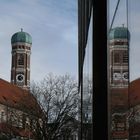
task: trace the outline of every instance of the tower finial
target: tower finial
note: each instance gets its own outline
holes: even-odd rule
[[[21,28],[21,32],[23,32],[23,28]]]

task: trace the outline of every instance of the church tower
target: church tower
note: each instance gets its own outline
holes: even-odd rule
[[[30,88],[30,57],[31,53],[32,39],[30,35],[27,33],[22,31],[24,30],[22,28],[21,31],[14,34],[11,39],[12,50],[11,52],[12,56],[11,73],[11,83],[16,85],[24,89],[29,90]]]
[[[128,50],[129,40],[129,36],[130,36],[128,31],[127,28],[123,27],[117,27],[111,30],[109,38],[110,40],[109,44],[110,48],[109,47],[110,53],[110,86],[116,88],[123,88],[128,86],[129,75],[129,71],[128,64],[129,64],[128,59],[128,54],[129,48]]]
[[[129,124],[127,116],[128,116],[128,109],[129,105],[128,101],[129,97],[128,95],[129,77],[129,46],[130,34],[127,28],[123,26],[122,27],[118,27],[114,28],[110,31],[109,38],[109,85],[110,93],[109,97],[110,111],[110,117],[111,127],[112,131],[111,140],[116,139],[125,139],[127,140],[129,136],[129,127],[128,129]]]

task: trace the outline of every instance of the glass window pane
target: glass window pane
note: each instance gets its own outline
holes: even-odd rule
[[[120,1],[118,0],[109,0],[109,25],[108,44],[109,68],[109,95],[108,93],[109,101],[109,111],[110,119],[109,117],[110,125],[110,139],[128,139],[133,140],[140,139],[140,130],[139,132],[140,124],[140,96],[139,97],[140,90],[140,78],[139,80],[140,74],[140,67],[139,63],[140,59],[140,51],[139,47],[140,41],[140,32],[139,27],[140,11],[139,6],[140,8],[140,1],[138,0],[133,1],[129,0]]]

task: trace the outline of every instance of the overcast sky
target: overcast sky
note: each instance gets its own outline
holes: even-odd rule
[[[136,79],[139,78],[140,78],[140,0],[136,0],[132,1],[133,0],[128,0],[128,28],[130,32],[131,37],[130,42],[130,75],[130,79],[131,81]],[[127,25],[126,12],[126,0],[120,0],[120,3],[117,12],[114,22],[113,27],[120,26],[122,26],[122,24]],[[111,23],[112,16],[113,14],[118,0],[110,0],[110,9],[109,7],[110,15],[110,21]]]
[[[11,60],[11,36],[22,28],[23,28],[23,31],[28,32],[32,37],[32,41],[31,68],[31,80],[37,81],[43,79],[45,75],[51,72],[58,75],[68,73],[73,76],[77,77],[78,62],[77,57],[78,42],[77,11],[77,0],[1,0],[0,7],[0,66],[1,64],[0,73],[0,77],[10,82]],[[131,35],[130,46],[130,79],[131,81],[135,79],[140,78],[140,14],[139,10],[140,4],[140,0],[135,0],[135,2],[129,0],[129,22],[128,27]],[[126,27],[126,0],[121,0],[113,26],[113,27],[125,25]],[[110,0],[109,8],[110,14],[109,16],[110,22],[118,0]]]
[[[1,65],[0,72],[0,77],[10,82],[11,66],[11,36],[22,28],[23,28],[23,31],[28,32],[32,37],[32,43],[31,66],[31,81],[33,80],[37,81],[43,79],[45,75],[49,73],[53,73],[58,75],[68,73],[77,78],[77,48],[78,43],[77,38],[78,40],[77,30],[78,32],[77,25],[77,0],[1,0],[0,5],[0,67]]]

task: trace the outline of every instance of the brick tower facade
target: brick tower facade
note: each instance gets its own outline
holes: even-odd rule
[[[128,130],[129,126],[127,118],[128,114],[128,95],[129,75],[129,41],[130,37],[128,29],[124,27],[117,27],[113,29],[112,29],[109,36],[109,71],[110,95],[110,111],[111,131],[111,140],[119,139],[123,139],[127,140],[129,136],[129,134]]]
[[[28,33],[24,32],[23,32],[22,28],[21,31],[14,34],[11,39],[12,51],[11,50],[12,57],[11,74],[11,83],[16,85],[24,89],[29,90],[30,88],[30,58],[31,52],[32,40],[31,36]]]

